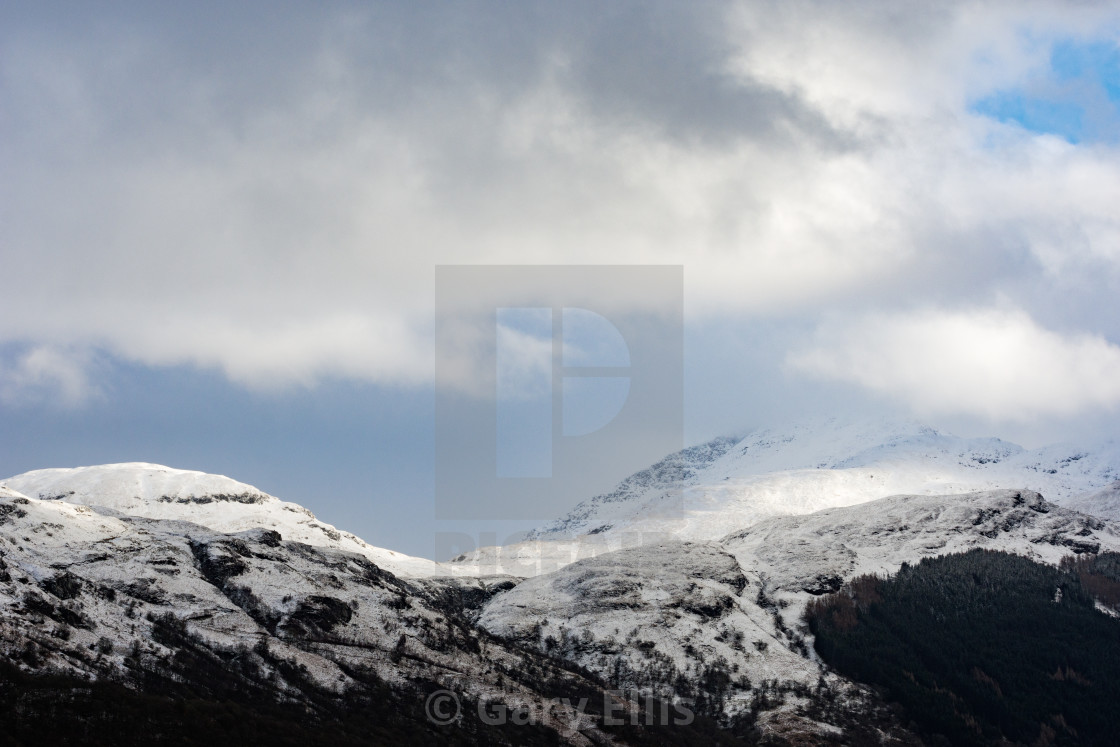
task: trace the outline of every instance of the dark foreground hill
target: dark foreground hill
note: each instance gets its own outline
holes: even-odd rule
[[[973,745],[1016,744],[1049,745],[1116,745],[1116,709],[1120,699],[1120,623],[1110,606],[1120,600],[1120,556],[1112,553],[1069,560],[1057,568],[1003,552],[980,549],[905,565],[892,577],[859,576],[838,592],[811,603],[806,613],[819,655],[843,674],[881,688],[886,698],[903,706],[915,729],[933,744]]]

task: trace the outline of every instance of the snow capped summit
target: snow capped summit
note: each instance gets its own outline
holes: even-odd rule
[[[722,438],[674,454],[623,481],[613,492],[586,500],[564,517],[539,529],[534,538],[551,539],[617,531],[668,533],[683,539],[716,539],[731,528],[744,527],[766,516],[805,514],[832,507],[849,506],[897,494],[957,494],[982,490],[1029,488],[1059,503],[1099,489],[1120,477],[1120,447],[1111,442],[1089,446],[1055,445],[1032,451],[996,438],[959,438],[913,422],[832,419],[777,429],[758,429],[740,438]]]
[[[283,501],[252,486],[224,476],[171,468],[161,465],[135,462],[82,467],[32,471],[1,481],[10,489],[36,499],[88,506],[105,515],[191,522],[224,533],[236,533],[260,528],[279,532],[283,539],[362,554],[378,565],[398,575],[412,577],[451,575],[448,571],[432,561],[369,545],[358,537],[317,519],[311,511],[299,504]]]
[[[531,534],[529,540],[499,548],[482,548],[454,562],[524,576],[547,572],[577,560],[661,539],[711,542],[772,517],[801,516],[828,509],[854,506],[896,495],[956,495],[995,490],[1031,490],[1059,505],[1071,504],[1120,479],[1120,446],[1110,441],[1094,444],[1059,444],[1031,450],[997,438],[960,438],[913,421],[828,419],[754,430],[743,436],[718,438],[673,454],[625,479],[611,492],[591,498]],[[1083,511],[1120,520],[1120,503],[1103,495],[1091,505],[1078,503]]]
[[[0,652],[28,667],[46,666],[82,676],[126,677],[138,661],[156,669],[174,664],[179,649],[249,656],[267,682],[305,665],[307,687],[332,693],[359,686],[362,666],[393,687],[462,687],[475,699],[508,697],[507,675],[531,662],[564,659],[618,690],[705,702],[703,714],[753,720],[762,732],[837,735],[882,712],[877,694],[821,665],[801,613],[809,602],[863,573],[889,573],[926,558],[984,547],[1054,564],[1068,556],[1120,551],[1120,523],[1095,517],[1117,509],[1120,457],[1114,443],[1029,450],[994,438],[963,439],[915,424],[831,421],[714,440],[668,456],[519,545],[484,549],[461,563],[439,564],[377,548],[317,520],[311,511],[229,478],[141,463],[35,471],[0,481]],[[821,723],[804,715],[821,702],[846,704]]]
[[[252,486],[221,475],[172,468],[155,464],[134,462],[84,467],[36,470],[7,479],[5,483],[29,496],[45,500],[61,500],[71,503],[109,508],[128,513],[151,510],[153,504],[187,504],[234,503],[249,504],[278,503],[277,499]]]

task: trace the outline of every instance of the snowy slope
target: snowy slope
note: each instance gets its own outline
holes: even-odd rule
[[[395,574],[408,577],[421,577],[451,575],[450,571],[431,561],[372,546],[357,537],[318,520],[311,511],[297,504],[280,500],[253,487],[227,477],[145,463],[124,463],[64,469],[42,469],[0,480],[0,484],[30,497],[93,507],[111,515],[189,521],[226,534],[259,528],[279,532],[284,539],[361,554]]]
[[[1053,563],[1074,552],[1120,551],[1120,525],[1058,506],[1029,491],[1003,490],[948,496],[896,496],[854,506],[827,509],[801,516],[770,517],[713,543],[655,539],[640,547],[604,553],[538,576],[490,599],[478,623],[495,634],[511,636],[553,650],[604,676],[620,668],[627,684],[648,689],[671,688],[680,674],[688,681],[700,680],[713,666],[725,668],[734,683],[724,707],[729,715],[746,708],[763,683],[787,702],[767,718],[777,717],[804,702],[802,694],[823,676],[828,687],[857,706],[862,695],[821,668],[800,615],[809,599],[836,589],[858,574],[895,572],[904,562],[979,547],[1002,550]]]
[[[445,687],[483,698],[543,703],[546,695],[530,678],[511,682],[511,673],[547,666],[552,656],[587,669],[612,687],[695,701],[697,707],[730,718],[749,712],[764,731],[796,738],[856,733],[861,721],[891,731],[897,725],[875,694],[821,668],[800,615],[807,601],[864,572],[894,572],[902,563],[979,546],[1010,551],[1053,563],[1068,554],[1120,549],[1120,524],[1071,510],[1023,488],[964,492],[964,486],[1036,478],[1068,502],[1107,508],[1115,498],[1114,454],[1108,448],[1025,450],[995,439],[963,440],[921,428],[866,425],[720,440],[673,455],[586,505],[568,525],[597,528],[610,511],[610,528],[567,541],[543,532],[541,540],[506,549],[498,568],[462,562],[458,580],[441,565],[380,550],[316,520],[309,511],[229,478],[138,463],[34,472],[0,481],[0,653],[21,666],[50,667],[82,676],[127,678],[139,660],[154,668],[174,665],[176,649],[160,620],[171,619],[216,657],[251,656],[262,681],[297,694],[301,686],[334,693],[361,685],[360,672],[396,688]],[[809,705],[823,701],[845,704],[827,716],[808,716]],[[287,679],[287,664],[306,667],[309,685]],[[678,490],[687,498],[683,510],[662,512]],[[484,576],[503,571],[520,578]]]
[[[0,500],[18,498],[27,498],[23,494],[9,488],[5,484],[0,484]]]
[[[717,544],[668,541],[583,559],[551,574],[537,576],[494,598],[484,609],[478,624],[495,635],[511,637],[563,657],[613,680],[615,686],[664,697],[696,694],[682,691],[682,682],[695,683],[726,675],[732,682],[721,709],[729,715],[747,710],[762,687],[784,690],[816,684],[822,673],[819,665],[789,647],[787,637],[777,628],[774,615],[756,602],[763,585],[758,572],[742,569],[734,557]],[[859,690],[830,675],[830,685],[857,698]]]
[[[1064,502],[1064,505],[1079,511],[1112,520],[1120,520],[1120,481],[1117,481],[1098,491],[1080,496],[1076,496]]]
[[[1031,451],[996,438],[959,438],[916,423],[874,420],[852,421],[828,420],[775,429],[762,429],[736,439],[722,438],[675,454],[623,481],[613,492],[584,501],[564,517],[542,527],[526,542],[501,548],[484,548],[458,561],[462,565],[480,565],[491,570],[516,568],[519,575],[552,570],[576,559],[661,538],[701,541],[715,539],[773,516],[803,515],[829,508],[857,505],[896,494],[943,495],[1002,489],[1031,489],[1060,504],[1078,500],[1120,479],[1120,446],[1113,442],[1085,445],[1053,445]],[[1114,516],[1104,503],[1101,516]]]
[[[444,687],[474,699],[493,699],[534,708],[546,726],[564,733],[577,715],[550,700],[537,683],[522,684],[501,674],[535,666],[547,680],[594,692],[592,684],[545,661],[479,636],[457,609],[443,605],[434,581],[411,583],[383,570],[359,554],[282,540],[276,532],[256,529],[229,535],[183,521],[107,516],[85,505],[26,497],[0,488],[0,658],[21,668],[138,684],[137,672],[180,681],[203,677],[196,685],[205,689],[212,674],[193,668],[198,660],[240,683],[237,687],[264,690],[303,708],[326,694],[336,696],[372,685],[375,692],[387,685],[407,694]],[[603,743],[592,723],[585,730],[591,738],[570,734],[572,744]]]
[[[952,496],[895,496],[851,507],[828,509],[804,516],[772,517],[726,537],[719,543],[745,567],[758,569],[766,578],[769,593],[799,597],[835,590],[843,581],[864,573],[892,573],[904,562],[913,563],[926,557],[963,552],[979,547],[1010,552],[1053,565],[1069,554],[1120,550],[1120,525],[1060,506],[1031,491],[1001,490]]]

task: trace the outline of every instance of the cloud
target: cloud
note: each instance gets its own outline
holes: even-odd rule
[[[546,399],[551,395],[553,365],[552,318],[550,309],[542,316],[535,310],[510,310],[521,312],[522,319],[527,315],[535,316],[536,329],[527,331],[503,324],[501,312],[496,330],[496,386],[501,398],[507,400],[522,401]]]
[[[0,403],[9,406],[46,405],[61,407],[76,407],[102,395],[100,388],[90,380],[88,372],[91,365],[90,354],[80,351],[59,349],[39,346],[24,350],[13,356],[11,361],[0,360]]]
[[[1070,39],[1106,38],[1115,42],[1118,26],[1116,9],[1106,2],[1067,3],[959,0],[926,5],[868,2],[844,6],[820,0],[751,0],[734,4],[729,21],[739,42],[734,57],[736,69],[744,75],[786,91],[800,91],[805,100],[827,112],[830,120],[844,119],[865,133],[880,132],[905,122],[915,124],[923,120],[956,118],[967,100],[988,91],[1023,84],[1050,67],[1053,47]]]
[[[984,309],[969,312],[933,310],[903,314],[868,315],[843,323],[835,321],[818,328],[813,344],[787,357],[787,364],[794,372],[851,383],[902,402],[922,414],[975,415],[994,421],[1024,422],[1047,416],[1069,417],[1120,405],[1120,347],[1097,335],[1059,333],[1039,326],[1024,311]]]
[[[1000,292],[1047,323],[1120,336],[1120,315],[1099,313],[1120,278],[1120,150],[1102,145],[1077,145],[1003,124],[968,109],[976,97],[1029,82],[1059,40],[1117,29],[1120,15],[1107,5],[957,3],[933,8],[870,3],[855,8],[808,2],[579,4],[563,8],[478,2],[431,11],[387,3],[357,9],[289,9],[284,12],[181,15],[172,10],[102,11],[66,26],[52,14],[25,13],[0,27],[0,91],[8,104],[0,134],[7,146],[0,181],[0,242],[8,303],[36,312],[0,315],[0,343],[27,340],[51,349],[96,348],[133,363],[209,367],[250,388],[308,385],[340,376],[405,387],[432,381],[433,267],[438,264],[684,264],[690,318],[815,318],[828,308],[861,305],[888,309],[917,299],[948,309]]]
[[[1059,135],[1074,143],[1086,141],[1118,142],[1120,126],[1120,40],[1096,40],[1088,43],[1073,39],[1055,44],[1050,54],[1050,64],[1022,86],[995,92],[971,105],[974,110],[1007,122],[1014,122],[1028,130]]]

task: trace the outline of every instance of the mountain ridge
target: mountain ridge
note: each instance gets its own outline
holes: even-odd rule
[[[36,470],[0,480],[0,484],[33,498],[88,506],[108,515],[189,521],[221,532],[232,533],[260,528],[278,531],[284,538],[361,554],[400,575],[418,577],[451,575],[455,572],[433,561],[370,545],[355,535],[318,520],[312,511],[299,504],[281,500],[251,485],[223,476],[141,462],[131,462],[81,467]]]
[[[1109,440],[1088,445],[1055,444],[1029,450],[998,438],[959,438],[913,421],[827,419],[795,424],[782,429],[760,428],[739,437],[722,437],[678,452],[621,481],[615,490],[582,502],[569,513],[530,532],[525,542],[502,548],[481,548],[458,563],[496,564],[502,556],[524,562],[540,555],[546,567],[584,552],[626,547],[625,536],[668,536],[692,540],[717,540],[733,527],[745,527],[771,516],[806,514],[832,507],[855,505],[890,496],[912,494],[943,495],[1002,489],[1024,489],[1038,491],[1059,504],[1077,500],[1120,480],[1120,446]],[[1104,518],[1120,518],[1120,501],[1101,500],[1081,507],[1100,512]]]
[[[138,463],[26,473],[0,482],[0,653],[23,673],[45,672],[124,683],[162,682],[161,667],[189,684],[195,675],[175,662],[191,661],[206,671],[234,660],[248,663],[230,686],[303,704],[349,702],[386,689],[413,706],[435,689],[455,692],[462,703],[520,703],[537,710],[564,694],[620,692],[631,705],[656,699],[721,725],[729,739],[918,744],[878,693],[823,667],[802,614],[808,605],[866,573],[889,574],[923,559],[981,549],[1008,552],[1050,565],[1120,549],[1120,523],[1074,510],[1078,506],[1111,506],[1117,483],[1110,448],[1050,447],[1031,451],[997,439],[959,439],[929,429],[871,424],[810,432],[796,428],[712,441],[667,457],[619,485],[612,500],[590,501],[590,508],[646,511],[642,521],[563,540],[548,536],[447,564],[411,565],[340,531],[337,541],[319,527],[311,512],[225,477]],[[592,744],[627,736],[604,732],[602,714],[569,711],[542,725],[568,744]],[[1058,502],[1023,486],[963,492],[969,484],[997,484],[1027,475],[1065,490]],[[686,501],[680,515],[651,516],[650,503],[671,503],[676,485]],[[478,720],[465,717],[455,734],[476,740]],[[877,496],[881,492],[915,483],[928,492]],[[584,719],[587,729],[567,731],[564,719]],[[946,483],[959,492],[929,494]]]

